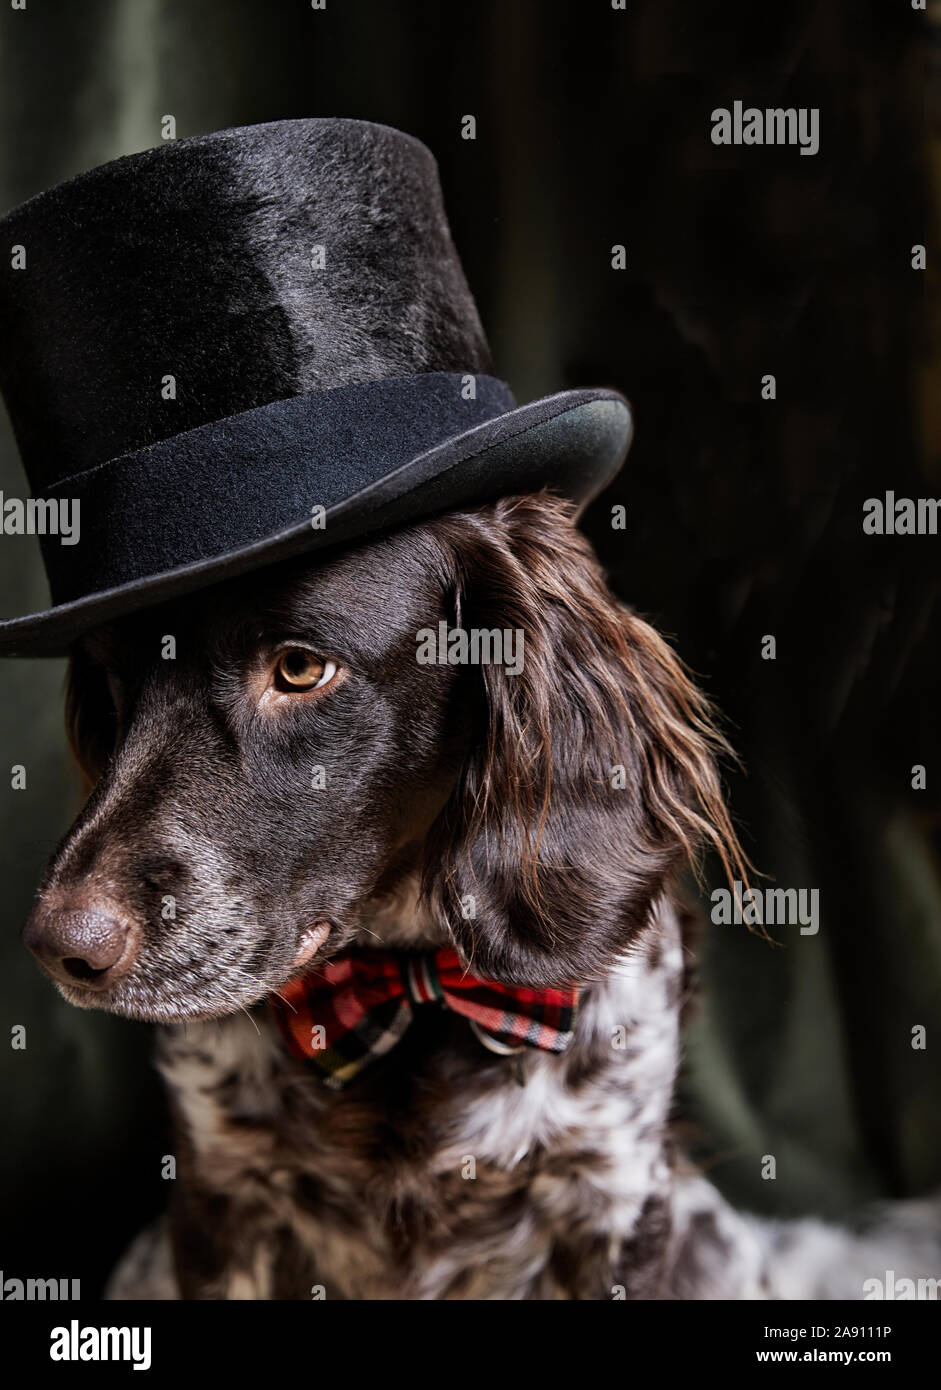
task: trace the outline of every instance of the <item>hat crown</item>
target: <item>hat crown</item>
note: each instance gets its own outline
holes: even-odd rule
[[[36,493],[107,461],[186,431],[276,401],[346,385],[433,371],[487,372],[491,364],[486,340],[449,231],[434,158],[422,143],[389,127],[342,119],[302,119],[234,129],[175,142],[98,167],[28,201],[1,221],[4,245],[24,247],[26,264],[18,270],[9,254],[0,283],[0,381],[31,486]]]

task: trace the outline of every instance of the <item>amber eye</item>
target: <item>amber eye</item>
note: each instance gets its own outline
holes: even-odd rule
[[[327,684],[336,673],[337,668],[334,662],[321,660],[309,652],[298,648],[291,648],[282,653],[277,662],[275,673],[275,685],[281,692],[296,693],[312,690]]]

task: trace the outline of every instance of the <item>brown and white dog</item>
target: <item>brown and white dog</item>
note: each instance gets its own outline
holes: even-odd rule
[[[722,797],[714,758],[724,750],[705,703],[661,637],[612,598],[567,505],[540,493],[428,520],[305,564],[294,562],[119,622],[79,643],[70,668],[69,715],[73,744],[94,789],[51,865],[25,937],[68,1001],[159,1023],[159,1058],[177,1127],[178,1180],[167,1225],[141,1236],[112,1280],[112,1297],[434,1299],[861,1297],[863,1280],[893,1266],[931,1276],[941,1265],[938,1212],[918,1205],[857,1236],[808,1222],[778,1225],[739,1215],[676,1154],[669,1129],[687,959],[670,883],[705,846],[741,878],[743,865]],[[479,977],[534,988],[577,982],[581,995],[573,1041],[567,1051],[493,1055],[456,1013],[423,1008],[397,1046],[337,1092],[287,1050],[266,1002],[294,978],[353,946],[407,951],[454,944]],[[415,636],[443,622],[456,629],[523,631],[523,666],[420,664]]]

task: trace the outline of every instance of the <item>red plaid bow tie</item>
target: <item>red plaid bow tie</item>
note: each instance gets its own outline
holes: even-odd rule
[[[371,1061],[392,1049],[405,1033],[417,1005],[440,1004],[467,1018],[480,1041],[491,1050],[507,1055],[528,1047],[562,1053],[572,1040],[578,988],[536,990],[508,986],[469,975],[453,948],[432,952],[395,954],[370,950],[338,956],[313,973],[294,979],[271,999],[279,1025],[294,1056],[314,1063],[323,1073],[327,1084],[339,1089]]]

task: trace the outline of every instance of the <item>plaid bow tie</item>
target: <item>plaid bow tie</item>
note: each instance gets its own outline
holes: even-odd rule
[[[391,1050],[409,1028],[415,1006],[440,1004],[467,1018],[480,1041],[491,1050],[505,1055],[530,1047],[560,1053],[572,1040],[577,998],[577,987],[538,990],[508,986],[469,975],[453,948],[421,953],[388,953],[369,950],[335,957],[318,971],[290,981],[270,1003],[293,1056],[316,1064],[328,1085],[339,1090],[367,1064]]]

